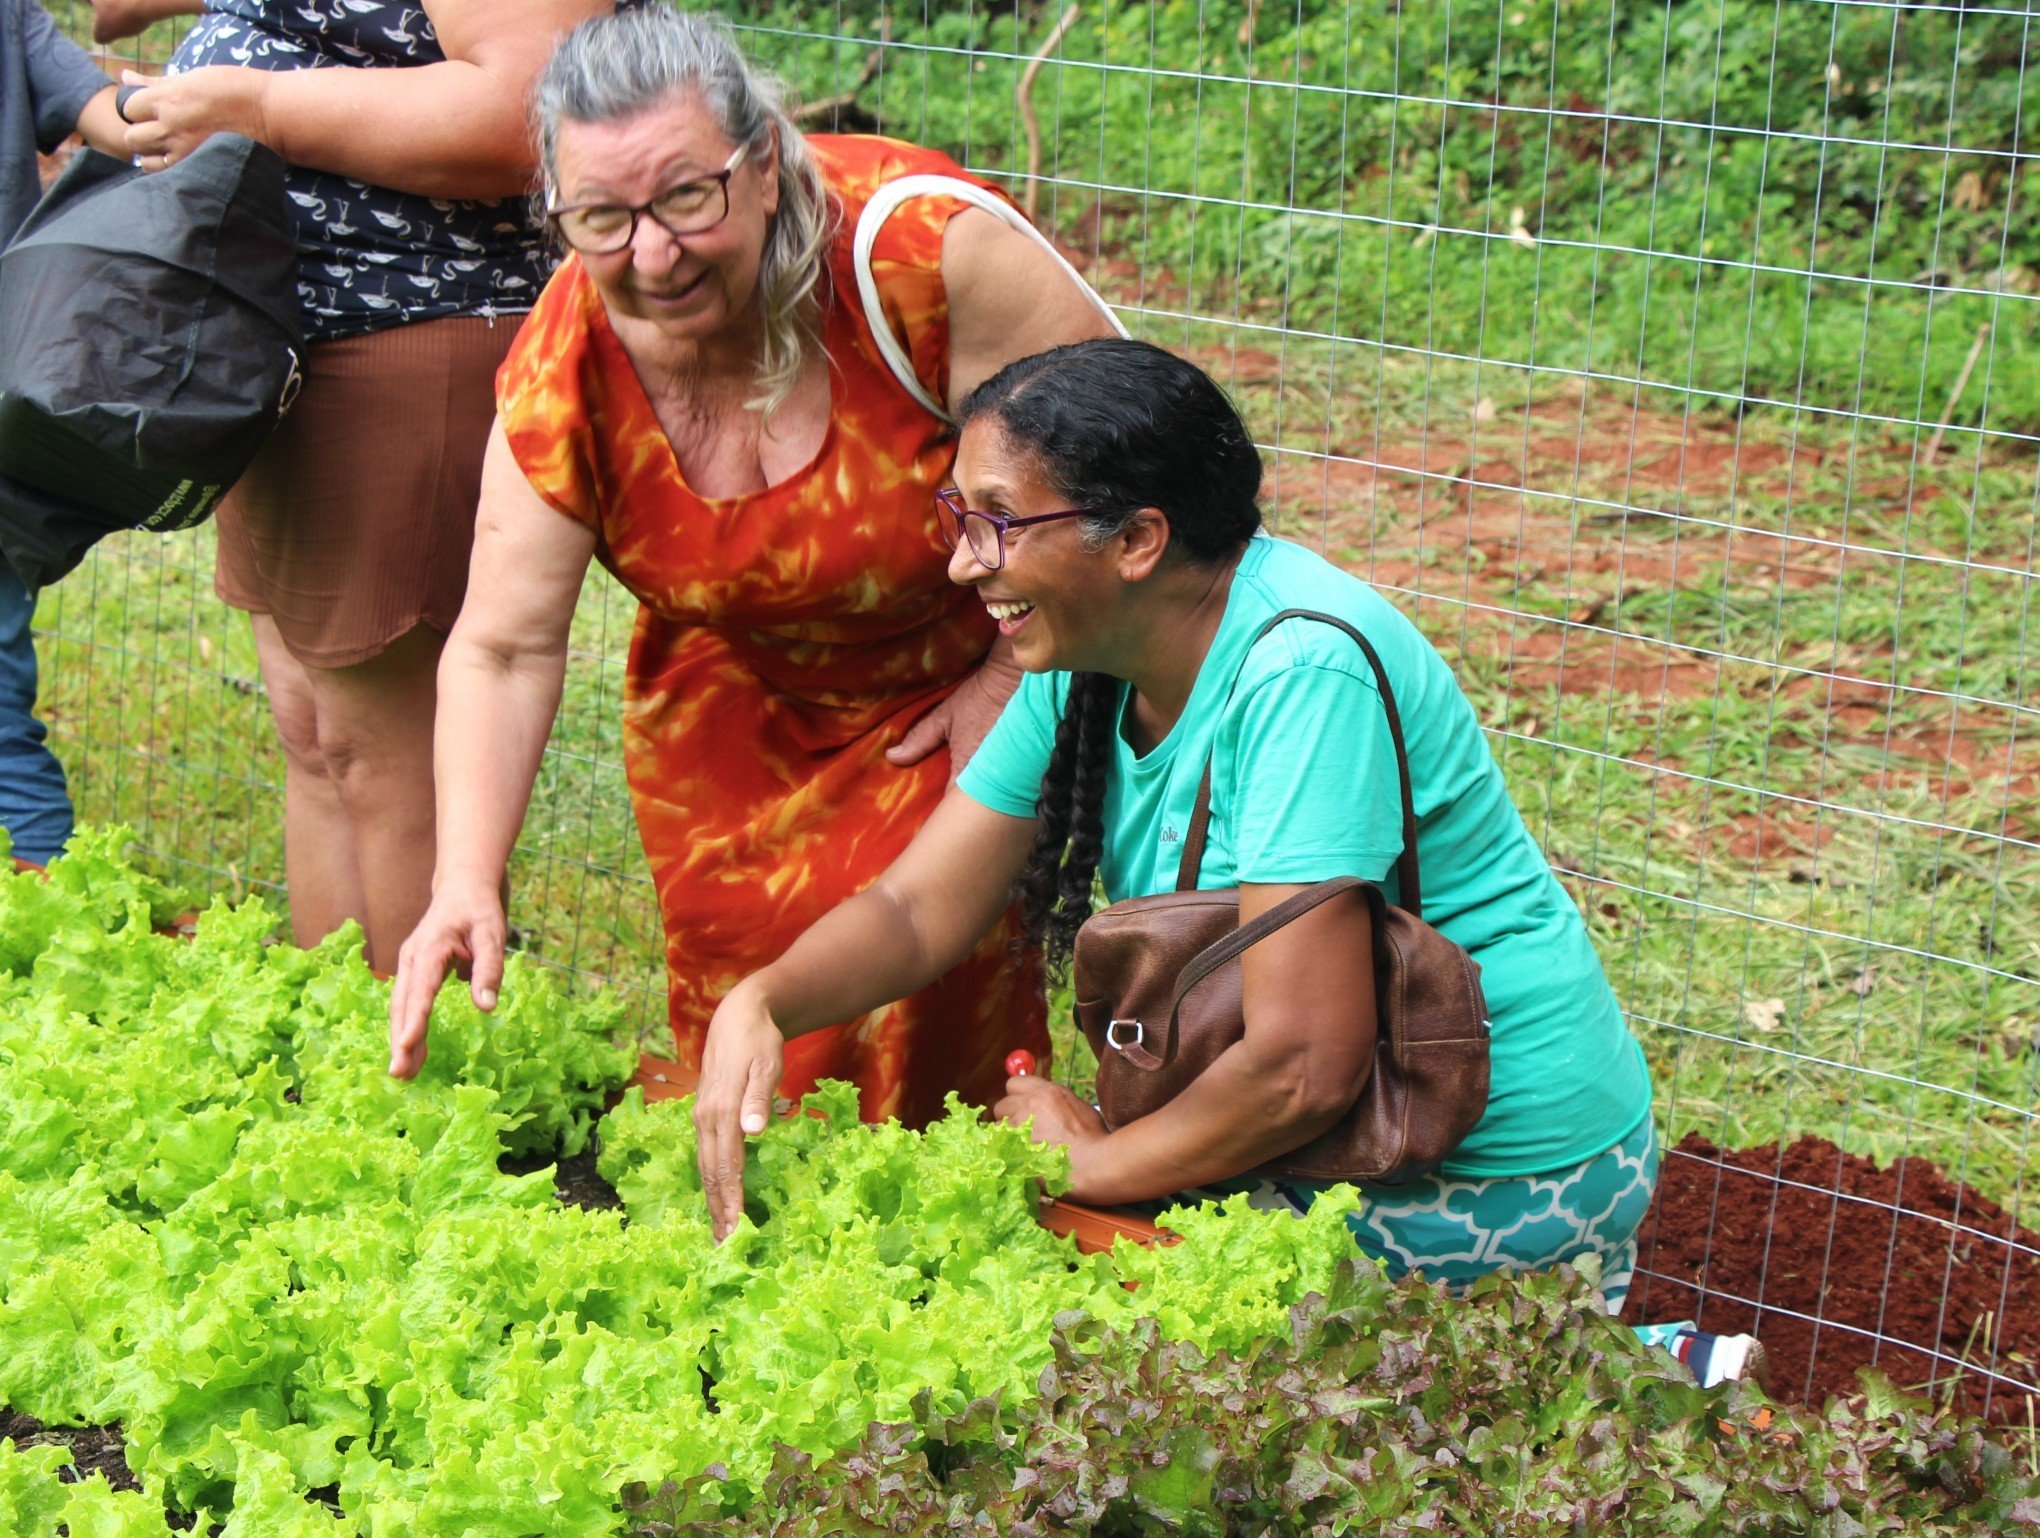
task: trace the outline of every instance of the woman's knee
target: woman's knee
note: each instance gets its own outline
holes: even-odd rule
[[[317,738],[326,773],[349,810],[377,820],[404,819],[430,815],[433,794],[432,771],[433,700],[429,691],[417,688],[414,681],[401,681],[394,687],[378,687],[388,681],[345,668],[320,679],[316,686]]]
[[[285,757],[291,769],[321,779],[328,778],[328,770],[319,735],[316,712],[309,699],[280,697],[273,689],[270,696],[271,713]]]
[[[289,651],[268,615],[251,615],[269,710],[287,763],[292,770],[324,780],[328,771],[320,742],[317,707],[307,669]]]
[[[377,818],[404,817],[422,806],[428,814],[432,803],[432,769],[428,720],[421,739],[416,723],[363,714],[321,712],[317,734],[325,773],[349,811]]]

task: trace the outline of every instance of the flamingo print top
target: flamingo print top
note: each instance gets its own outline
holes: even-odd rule
[[[297,292],[307,337],[314,341],[364,334],[411,321],[462,315],[518,314],[530,310],[553,264],[541,230],[523,198],[461,203],[406,193],[294,165],[286,177],[299,250]],[[208,0],[206,11],[178,46],[170,67],[171,73],[211,65],[237,65],[263,69],[416,67],[445,60],[431,22],[421,6],[392,0]]]

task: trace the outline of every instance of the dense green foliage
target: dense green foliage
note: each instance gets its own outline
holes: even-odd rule
[[[1249,1535],[1264,1538],[1343,1533],[1509,1535],[1845,1535],[2014,1532],[2040,1527],[2040,1485],[1984,1436],[1872,1382],[1870,1395],[1814,1415],[1782,1413],[1749,1384],[1703,1391],[1667,1356],[1641,1351],[1623,1328],[1594,1311],[1582,1280],[1567,1273],[1481,1283],[1464,1303],[1422,1286],[1393,1286],[1350,1262],[1276,1334],[1237,1354],[1211,1356],[1143,1322],[1123,1334],[1071,1316],[1061,1320],[1039,1397],[1016,1408],[981,1400],[954,1414],[923,1398],[911,1423],[872,1427],[855,1449],[825,1461],[783,1451],[756,1509],[723,1516],[712,1477],[635,1494],[640,1532],[655,1538],[758,1534],[789,1538],[897,1533]]]
[[[1034,1222],[1036,1188],[1064,1179],[1064,1156],[960,1106],[924,1133],[858,1124],[853,1092],[833,1084],[760,1139],[746,1175],[747,1218],[717,1247],[703,1220],[688,1104],[626,1096],[595,1131],[625,1213],[559,1206],[547,1172],[503,1174],[506,1153],[585,1147],[596,1107],[634,1062],[608,1007],[571,1004],[520,962],[488,1020],[453,989],[439,1002],[426,1074],[407,1086],[383,1074],[387,988],[367,974],[351,931],[308,953],[270,942],[263,904],[209,908],[189,943],[158,933],[172,896],[119,858],[119,830],[82,837],[50,876],[0,879],[0,934],[36,936],[0,972],[0,1403],[52,1425],[119,1423],[144,1495],[61,1481],[62,1451],[0,1442],[0,1530],[40,1538],[157,1538],[172,1509],[219,1538],[605,1538],[623,1531],[838,1533],[962,1528],[1008,1532],[1573,1531],[1576,1519],[1635,1533],[2014,1531],[2040,1524],[2040,1500],[2000,1448],[1888,1395],[1815,1418],[1776,1412],[1750,1390],[1705,1391],[1596,1311],[1571,1275],[1485,1284],[1464,1304],[1355,1260],[1336,1196],[1302,1220],[1233,1203],[1167,1214],[1183,1244],[1087,1258]]]
[[[1424,353],[1645,379],[1663,408],[1756,399],[1935,420],[1982,324],[1995,329],[1955,420],[2003,429],[2040,427],[2040,379],[2027,364],[2040,340],[2040,224],[2019,197],[2031,164],[2012,153],[2040,98],[2022,14],[1726,0],[1631,6],[1524,0],[1502,6],[1411,6],[1376,0],[1261,7],[1249,34],[1243,4],[1088,4],[1035,84],[1048,207],[1072,244],[1138,265],[1137,275],[1105,278],[1112,297],[1165,311],[1389,345],[1389,367]],[[851,86],[866,49],[889,27],[883,74],[858,96],[888,130],[1012,173],[1027,165],[1015,86],[1063,8],[939,8],[917,14],[855,2],[828,8],[757,7],[752,46],[813,98]],[[1354,362],[1355,382],[1376,389],[1377,361]]]
[[[189,944],[156,932],[176,904],[116,857],[118,831],[81,838],[47,882],[25,874],[0,880],[0,934],[33,935],[0,976],[0,1403],[50,1424],[122,1424],[129,1461],[151,1494],[177,1508],[237,1519],[281,1485],[304,1532],[597,1535],[616,1531],[618,1486],[719,1465],[738,1482],[762,1479],[778,1444],[825,1456],[927,1395],[946,1412],[988,1396],[1019,1402],[1051,1360],[1051,1324],[1068,1309],[1131,1324],[1134,1295],[1205,1349],[1240,1348],[1281,1325],[1288,1308],[1325,1286],[1349,1244],[1334,1202],[1313,1222],[1238,1213],[1225,1241],[1113,1259],[1083,1256],[1033,1221],[1036,1185],[1063,1179],[1064,1156],[960,1107],[925,1134],[858,1126],[854,1092],[834,1085],[761,1140],[748,1177],[755,1220],[718,1248],[703,1221],[687,1106],[628,1097],[602,1124],[602,1160],[630,1215],[558,1206],[548,1173],[502,1174],[503,1154],[585,1146],[594,1110],[636,1061],[608,1006],[567,1004],[543,975],[514,962],[498,1013],[482,1018],[455,988],[436,1007],[427,1072],[409,1086],[384,1075],[388,988],[367,973],[352,929],[310,952],[267,943],[274,916],[260,901],[208,910]],[[301,1499],[324,1490],[343,1516]]]
[[[189,944],[157,933],[167,896],[115,858],[118,832],[80,837],[47,882],[21,875],[0,882],[0,933],[47,936],[0,971],[0,1402],[53,1424],[121,1422],[130,1463],[156,1498],[186,1509],[218,1508],[251,1479],[268,1489],[279,1460],[308,1531],[321,1530],[298,1493],[335,1482],[388,1530],[434,1530],[426,1514],[527,1466],[514,1444],[548,1427],[502,1429],[511,1388],[570,1365],[542,1347],[550,1310],[533,1302],[513,1319],[509,1297],[544,1297],[551,1267],[577,1286],[577,1236],[558,1233],[549,1177],[498,1174],[506,1149],[584,1146],[603,1095],[636,1061],[603,1005],[571,1006],[520,965],[500,1013],[487,1021],[452,993],[435,1012],[432,1062],[414,1087],[381,1074],[388,989],[367,974],[353,930],[310,953],[267,943],[275,917],[259,903],[209,909]],[[570,1478],[576,1445],[562,1428],[551,1459]],[[559,1394],[549,1412],[571,1425],[573,1396]],[[482,1312],[493,1277],[505,1312]],[[578,1445],[599,1470],[609,1447]],[[663,1466],[680,1448],[669,1441],[649,1466]]]

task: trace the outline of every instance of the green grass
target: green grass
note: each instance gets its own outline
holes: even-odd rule
[[[1461,7],[1266,7],[1249,51],[1237,14],[1181,3],[1089,7],[1033,90],[1045,133],[1043,211],[1144,335],[1198,357],[1238,394],[1270,456],[1271,518],[1391,593],[1454,662],[1529,822],[1576,896],[1655,1069],[1663,1124],[1735,1145],[1816,1133],[1871,1157],[1926,1156],[1998,1199],[2020,1198],[2033,1129],[2040,1008],[2040,776],[2031,663],[2035,458],[2040,409],[2033,289],[2040,237],[1996,151],[2036,105],[2013,21],[1928,13],[1831,6]],[[113,543],[43,603],[48,700],[86,817],[129,820],[175,873],[234,891],[281,880],[279,775],[244,623],[211,599],[205,534]],[[662,1023],[657,918],[618,765],[618,695],[632,604],[598,572],[578,616],[567,696],[513,871],[523,943],[545,960],[626,986],[647,1032]],[[1014,85],[1053,12],[893,14],[882,70],[858,95],[888,129],[1010,172],[1026,163]],[[851,87],[881,30],[871,6],[745,9],[750,44],[813,98]],[[1982,324],[1991,327],[1936,459],[1921,453]],[[1089,1063],[1061,1014],[1061,1073],[1081,1084]],[[1446,101],[1563,107],[1566,116],[1472,110]]]
[[[1403,5],[1377,0],[1260,7],[1254,32],[1241,32],[1242,7],[1174,3],[1087,5],[1031,91],[1042,130],[1043,209],[1073,247],[1102,257],[1101,283],[1115,301],[1383,343],[1408,359],[1428,352],[1639,380],[1675,408],[1686,393],[1937,422],[1981,326],[1991,327],[1979,365],[1953,404],[1957,423],[2030,431],[2040,420],[2040,382],[2028,363],[2040,341],[2040,225],[2023,206],[2010,152],[2040,99],[2018,20],[1908,12],[1901,26],[1879,8],[1678,0],[1659,8],[1530,1],[1500,7]],[[745,8],[749,43],[812,97],[848,90],[882,35],[890,40],[858,101],[887,131],[953,151],[973,167],[1016,176],[1027,169],[1026,128],[1015,97],[1028,60],[1063,9],[940,8],[921,16],[851,0],[822,12],[780,4]]]

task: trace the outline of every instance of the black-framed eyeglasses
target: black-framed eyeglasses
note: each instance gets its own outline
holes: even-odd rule
[[[1079,508],[1025,517],[1012,517],[973,510],[965,506],[960,491],[947,490],[936,493],[938,519],[945,541],[951,550],[958,548],[959,542],[966,544],[978,562],[990,570],[1002,569],[1005,558],[1005,536],[1008,531],[1024,527],[1092,515],[1092,509]]]
[[[676,183],[642,205],[599,202],[546,208],[545,216],[569,246],[584,254],[605,255],[621,251],[632,243],[639,220],[647,215],[675,237],[703,233],[719,225],[729,214],[729,180],[748,152],[746,147],[739,147],[717,174]]]

